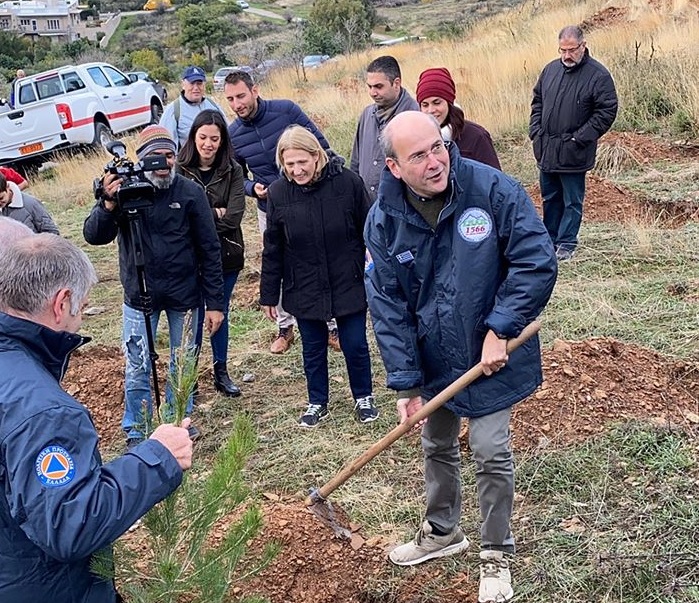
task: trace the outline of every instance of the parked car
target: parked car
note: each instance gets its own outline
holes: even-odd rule
[[[302,59],[302,64],[305,69],[311,69],[316,68],[330,59],[330,55],[307,55]]]
[[[264,61],[263,61],[255,67],[254,72],[256,76],[261,78],[267,75],[269,72],[282,66],[282,62],[277,59],[269,59]]]
[[[146,71],[134,71],[126,74],[133,83],[139,80],[145,81],[150,83],[156,91],[164,104],[167,104],[168,96],[167,89],[163,85],[159,83],[159,80],[153,79]]]
[[[237,0],[236,2],[237,6],[241,8],[242,9],[248,9],[250,6],[248,2],[244,0]]]
[[[80,145],[104,146],[116,134],[158,122],[162,113],[162,100],[150,82],[138,80],[134,82],[122,72],[107,63],[94,62],[56,68],[16,80],[14,84],[15,106],[9,111],[0,113],[0,164],[17,161],[33,160],[59,149]]]
[[[213,80],[213,85],[214,91],[218,92],[223,91],[224,85],[224,80],[228,74],[234,71],[244,71],[248,73],[252,74],[254,70],[252,67],[243,65],[244,66],[232,66],[222,67],[215,72]]]

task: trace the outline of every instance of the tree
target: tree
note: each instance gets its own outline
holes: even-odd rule
[[[325,37],[329,42],[326,48],[318,49],[319,52],[326,52],[334,50],[332,43],[338,44],[344,52],[352,52],[366,46],[369,42],[377,17],[375,9],[369,0],[316,0],[309,14],[309,26],[306,30],[309,36],[316,36],[316,42],[319,32],[325,32]]]
[[[0,66],[12,74],[10,79],[14,77],[14,71],[18,68],[26,68],[32,61],[32,53],[31,48],[27,40],[10,32],[0,30]]]
[[[176,12],[181,28],[181,42],[192,51],[204,50],[207,54],[209,63],[213,65],[213,57],[214,51],[233,39],[231,23],[222,16],[222,7],[207,5],[190,4]],[[224,10],[230,13],[230,8],[226,6]]]
[[[153,78],[168,81],[170,78],[170,72],[168,67],[164,61],[162,56],[154,49],[148,48],[134,51],[130,55],[132,68],[147,71]]]

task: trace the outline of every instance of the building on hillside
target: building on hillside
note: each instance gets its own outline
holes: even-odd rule
[[[8,0],[0,3],[0,30],[9,31],[36,39],[46,37],[57,43],[71,42],[81,37],[80,10],[78,6],[78,0]]]

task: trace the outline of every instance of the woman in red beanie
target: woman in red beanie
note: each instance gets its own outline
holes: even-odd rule
[[[458,147],[462,156],[491,166],[497,169],[501,169],[500,164],[489,133],[486,129],[479,125],[466,119],[463,110],[454,104],[456,95],[455,84],[448,69],[441,67],[427,69],[420,74],[416,92],[416,97],[422,112],[431,114],[435,117],[440,125],[444,140],[454,142]]]

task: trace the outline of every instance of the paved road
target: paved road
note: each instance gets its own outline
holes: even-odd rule
[[[273,19],[281,20],[286,21],[285,17],[277,13],[270,11],[262,9],[252,8],[244,9],[244,13],[251,13],[256,15]]]

